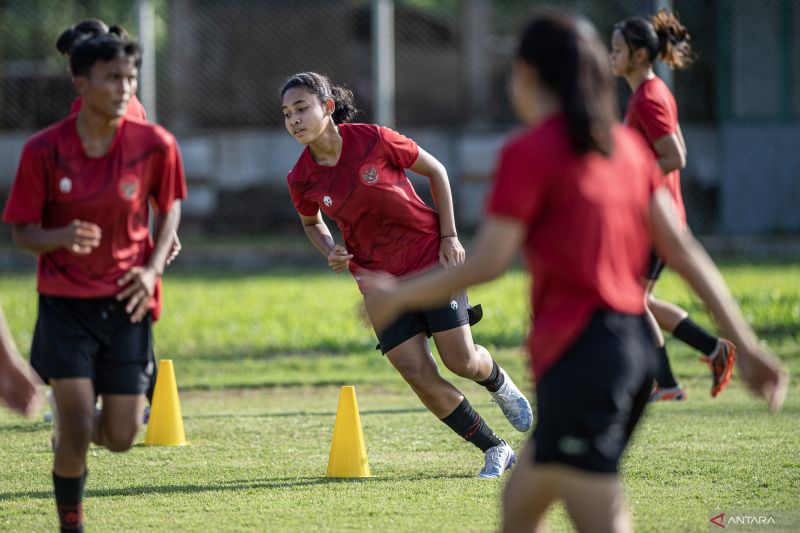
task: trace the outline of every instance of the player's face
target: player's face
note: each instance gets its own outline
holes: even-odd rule
[[[109,118],[118,118],[123,116],[127,109],[129,100],[136,93],[138,82],[138,71],[133,58],[124,57],[105,62],[98,62],[93,65],[88,77],[76,76],[76,83],[83,98],[84,104],[93,110]]]
[[[287,131],[298,141],[303,144],[310,144],[324,131],[330,116],[327,106],[323,104],[318,96],[304,87],[299,86],[288,89],[282,99],[282,110]]]
[[[615,30],[612,35],[610,56],[613,73],[617,76],[626,76],[633,68],[630,51],[628,46],[620,30]]]
[[[523,123],[531,125],[535,123],[538,115],[534,96],[535,90],[534,84],[535,84],[533,69],[523,60],[517,59],[513,65],[511,75],[509,87],[510,97],[514,111],[518,119]]]

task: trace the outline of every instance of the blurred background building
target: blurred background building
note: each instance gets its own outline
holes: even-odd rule
[[[517,124],[509,107],[506,84],[517,33],[530,9],[544,2],[509,0],[0,0],[0,202],[7,196],[24,141],[31,133],[66,116],[75,95],[64,58],[55,51],[55,38],[69,26],[90,16],[125,26],[147,49],[139,94],[151,118],[175,133],[180,143],[191,189],[184,211],[184,231],[198,235],[269,234],[296,228],[297,220],[285,186],[285,177],[302,149],[284,130],[278,91],[286,77],[297,71],[315,70],[352,89],[363,112],[356,120],[394,126],[439,158],[450,171],[460,226],[474,228],[499,147]],[[748,239],[800,234],[800,0],[564,0],[551,2],[589,17],[607,41],[614,23],[629,16],[653,13],[659,7],[672,6],[691,33],[697,63],[689,70],[665,75],[673,86],[688,147],[688,163],[682,177],[690,224],[697,233]],[[619,80],[620,110],[624,109],[630,90]],[[414,179],[419,192],[427,193],[425,182]]]

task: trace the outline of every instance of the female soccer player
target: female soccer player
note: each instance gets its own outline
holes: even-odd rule
[[[551,502],[561,499],[579,531],[628,531],[630,526],[618,478],[618,463],[649,397],[656,354],[645,316],[644,289],[639,281],[653,243],[658,251],[691,285],[740,348],[740,373],[752,389],[769,400],[772,409],[782,406],[787,378],[744,320],[712,261],[679,221],[655,159],[638,134],[616,123],[614,89],[607,55],[590,23],[558,13],[541,13],[527,25],[520,42],[511,80],[514,109],[529,128],[509,141],[504,148],[475,247],[462,265],[400,282],[371,275],[364,279],[367,307],[379,331],[403,311],[440,304],[452,292],[499,277],[521,247],[532,275],[533,329],[528,343],[536,384],[538,424],[506,486],[503,499],[503,526],[505,531],[534,531]]]
[[[410,139],[382,126],[349,123],[355,112],[352,92],[330,84],[327,78],[311,71],[292,75],[280,90],[287,131],[306,148],[288,176],[289,190],[309,240],[325,257],[334,272],[361,269],[378,270],[400,275],[423,271],[442,265],[449,269],[464,261],[464,251],[457,237],[449,180],[444,166]],[[472,343],[466,292],[454,291],[447,303],[427,312],[405,314],[379,334],[380,349],[431,412],[462,437],[484,451],[486,459],[480,477],[498,477],[516,461],[513,449],[496,435],[459,390],[441,376],[430,351],[427,336],[432,335],[445,366],[458,375],[473,380],[487,388],[515,429],[526,432],[532,425],[532,410],[527,400],[484,347]],[[429,178],[438,213],[421,201],[404,172],[406,168]],[[344,245],[335,243],[320,211],[336,221],[344,237]]]
[[[13,237],[18,246],[38,254],[39,311],[31,351],[32,366],[53,389],[57,401],[53,477],[58,512],[63,530],[82,531],[82,497],[86,476],[86,453],[90,441],[117,452],[129,450],[137,433],[152,366],[152,313],[161,297],[156,289],[180,219],[180,201],[187,193],[177,142],[169,132],[155,125],[125,119],[124,114],[135,91],[141,57],[138,45],[107,33],[81,42],[71,51],[70,66],[84,104],[79,112],[34,135],[26,144],[2,220],[13,225]],[[158,230],[154,244],[148,230],[148,200],[158,205]],[[95,396],[102,397],[102,412],[95,416]]]
[[[109,26],[104,22],[98,19],[87,19],[65,30],[59,37],[56,42],[56,49],[69,60],[73,47],[81,40],[99,35],[112,33],[125,40],[129,38],[128,33],[122,26]],[[147,121],[146,111],[134,93],[129,101],[129,105],[126,114],[127,117],[143,121]],[[78,95],[71,106],[70,113],[75,113],[79,111],[82,105],[82,96]]]
[[[31,416],[43,404],[43,398],[37,387],[40,381],[33,370],[20,356],[2,310],[0,307],[0,400],[5,401],[8,407],[26,416]]]
[[[643,135],[665,174],[667,187],[672,194],[676,209],[682,223],[686,225],[686,216],[681,192],[679,171],[686,165],[686,147],[679,123],[676,102],[667,85],[653,73],[653,64],[656,59],[662,60],[670,69],[682,69],[688,67],[692,59],[689,34],[673,13],[663,10],[648,20],[637,16],[615,24],[611,45],[612,67],[615,75],[625,78],[632,91],[624,122]],[[675,380],[670,365],[661,328],[670,332],[676,337],[704,354],[701,358],[712,370],[712,397],[719,395],[728,384],[733,370],[735,355],[734,344],[727,340],[715,337],[694,322],[683,308],[653,297],[651,292],[665,264],[655,253],[651,257],[646,283],[648,317],[657,340],[659,357],[658,385],[651,395],[651,400],[686,400],[686,392]]]

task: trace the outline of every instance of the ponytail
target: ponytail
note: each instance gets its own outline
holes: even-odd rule
[[[677,16],[668,10],[662,9],[648,20],[640,17],[630,18],[616,24],[613,29],[620,32],[631,52],[642,48],[646,50],[649,62],[653,63],[656,59],[660,59],[671,69],[683,69],[689,67],[693,60],[689,32],[679,21]]]
[[[98,19],[87,19],[65,30],[59,37],[56,42],[56,49],[63,55],[67,55],[71,54],[72,50],[78,42],[84,39],[107,33],[109,32],[109,28],[107,24]]]
[[[326,76],[313,72],[301,72],[289,77],[281,88],[280,94],[281,99],[289,89],[296,87],[304,87],[310,92],[317,95],[323,103],[329,99],[333,100],[335,108],[332,115],[332,119],[335,124],[349,123],[359,111],[356,107],[352,91],[342,86],[334,86]]]
[[[606,51],[594,29],[589,22],[554,11],[545,11],[533,18],[524,31],[516,55],[535,68],[541,82],[559,98],[573,149],[580,154],[594,151],[610,156],[613,146],[611,129],[616,120],[616,107],[613,80]]]

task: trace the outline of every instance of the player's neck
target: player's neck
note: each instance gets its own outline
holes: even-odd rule
[[[331,126],[325,129],[321,135],[309,145],[312,157],[317,164],[324,166],[334,166],[337,164],[342,152],[342,137],[337,126],[331,123]]]
[[[635,69],[631,74],[624,76],[633,93],[637,90],[642,83],[655,77],[655,74],[651,65],[645,68]]]
[[[110,117],[93,111],[85,104],[79,112],[77,117],[76,124],[77,131],[83,147],[84,151],[88,157],[96,158],[104,156],[110,147],[116,132],[121,122],[121,117]]]

